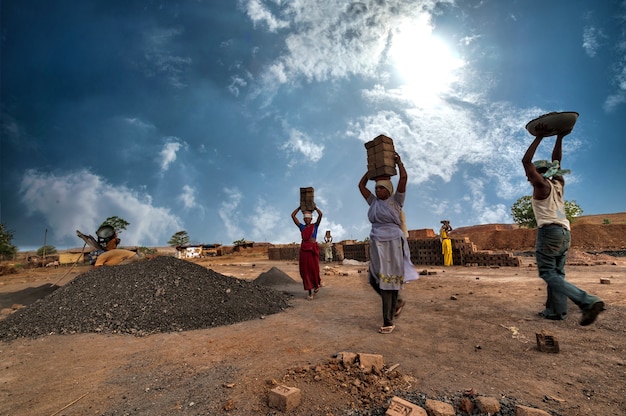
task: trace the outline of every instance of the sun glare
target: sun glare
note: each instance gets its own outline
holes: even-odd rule
[[[462,60],[456,57],[447,45],[440,39],[432,35],[432,28],[428,22],[422,21],[413,21],[406,23],[395,32],[390,49],[390,54],[394,66],[404,85],[402,87],[416,103],[431,103],[438,100],[441,95],[446,93],[457,79],[457,71],[465,64]]]

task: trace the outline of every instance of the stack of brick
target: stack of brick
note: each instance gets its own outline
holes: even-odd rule
[[[343,255],[345,259],[349,259],[358,261],[365,262],[369,261],[369,243],[357,243],[353,244],[343,244]]]
[[[304,188],[300,188],[300,207],[301,211],[315,211],[314,192],[314,187],[306,187]]]
[[[299,245],[292,244],[290,245],[270,247],[268,249],[268,260],[299,260]]]
[[[367,151],[367,175],[368,179],[373,180],[378,177],[388,177],[398,175],[395,166],[395,150],[392,138],[383,135],[380,135],[371,141],[364,144]]]
[[[521,258],[506,252],[495,253],[490,251],[479,251],[467,236],[459,239],[452,238],[453,264],[469,266],[487,266],[520,267],[522,263]],[[443,257],[441,243],[438,237],[430,238],[408,239],[408,243],[412,261],[414,265],[443,265]],[[347,259],[363,262],[369,261],[369,243],[344,242],[340,244],[333,244],[333,257],[335,261],[341,261]],[[299,260],[299,243],[280,246],[268,247],[268,259],[273,260]],[[324,244],[318,244],[320,248],[320,261],[324,262]]]

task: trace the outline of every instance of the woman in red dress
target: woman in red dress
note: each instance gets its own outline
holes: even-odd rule
[[[316,222],[312,224],[312,211],[303,211],[303,218],[304,224],[300,223],[296,215],[300,209],[298,206],[291,214],[293,221],[300,230],[302,239],[299,254],[299,271],[303,282],[304,290],[308,291],[308,295],[307,299],[312,300],[313,294],[318,292],[321,285],[319,262],[320,251],[316,239],[318,228],[323,215],[320,209],[316,207],[315,210],[318,214]]]

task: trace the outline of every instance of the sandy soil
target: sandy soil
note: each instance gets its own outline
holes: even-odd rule
[[[260,319],[217,328],[140,337],[91,334],[51,336],[0,343],[0,415],[133,415],[282,414],[267,405],[268,392],[278,384],[301,388],[303,400],[293,415],[344,415],[352,408],[363,408],[363,402],[333,373],[326,374],[324,364],[340,351],[382,354],[387,367],[399,363],[397,369],[403,376],[401,389],[444,401],[472,389],[478,394],[508,399],[558,415],[619,415],[626,407],[626,263],[618,258],[595,262],[593,266],[568,266],[568,280],[606,300],[607,309],[591,327],[578,326],[580,314],[572,303],[568,320],[556,322],[540,319],[537,314],[545,300],[545,288],[530,258],[519,268],[453,267],[449,268],[415,267],[431,272],[405,287],[406,307],[392,335],[377,334],[381,321],[380,300],[366,282],[365,265],[324,264],[323,288],[313,301],[307,301],[300,285],[284,289],[293,293],[292,306],[283,312]],[[299,282],[296,262],[271,262],[258,252],[203,260],[199,263],[225,275],[251,280],[275,266]],[[51,282],[62,285],[86,269],[26,270],[20,274],[0,276],[2,299]],[[536,332],[549,331],[560,344],[559,354],[537,351]],[[308,378],[297,375],[316,370],[323,374]],[[394,395],[381,389],[377,395],[386,400]],[[601,278],[610,279],[610,284],[600,284]]]

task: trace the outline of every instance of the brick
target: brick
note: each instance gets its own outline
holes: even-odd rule
[[[306,187],[304,188],[300,188],[300,209],[303,211],[312,211],[315,209],[314,196],[314,187]]]
[[[367,371],[371,371],[374,366],[379,370],[383,370],[382,369],[384,365],[383,356],[378,354],[374,354],[358,353],[361,368]]]
[[[600,284],[610,284],[611,282],[612,281],[608,278],[601,278],[600,280]]]
[[[358,355],[356,353],[350,352],[341,352],[337,354],[337,358],[340,359],[343,364],[347,366],[351,365],[355,363]]]
[[[556,336],[546,331],[542,330],[540,333],[536,333],[536,338],[537,346],[538,350],[542,352],[555,353],[559,353],[559,345],[558,340]]]
[[[293,387],[281,386],[276,387],[270,391],[268,403],[269,407],[285,412],[294,410],[301,403],[301,394],[300,389]]]
[[[456,414],[453,406],[447,403],[435,400],[430,399],[426,399],[425,406],[426,406],[426,410],[429,416],[455,416]]]
[[[550,416],[550,413],[547,412],[540,409],[532,408],[520,405],[516,405],[515,408],[515,416]]]
[[[365,143],[366,150],[367,149],[369,149],[378,145],[385,143],[389,144],[393,144],[393,139],[384,135],[380,135],[370,141]]]
[[[391,401],[390,405],[386,411],[385,416],[427,416],[427,412],[421,407],[398,397],[394,396]]]
[[[479,411],[484,414],[496,414],[500,412],[501,406],[499,400],[493,397],[482,396],[478,396],[476,399],[476,404]]]
[[[474,409],[474,405],[472,401],[467,397],[462,397],[460,402],[459,409],[463,412],[469,414],[473,413]]]

